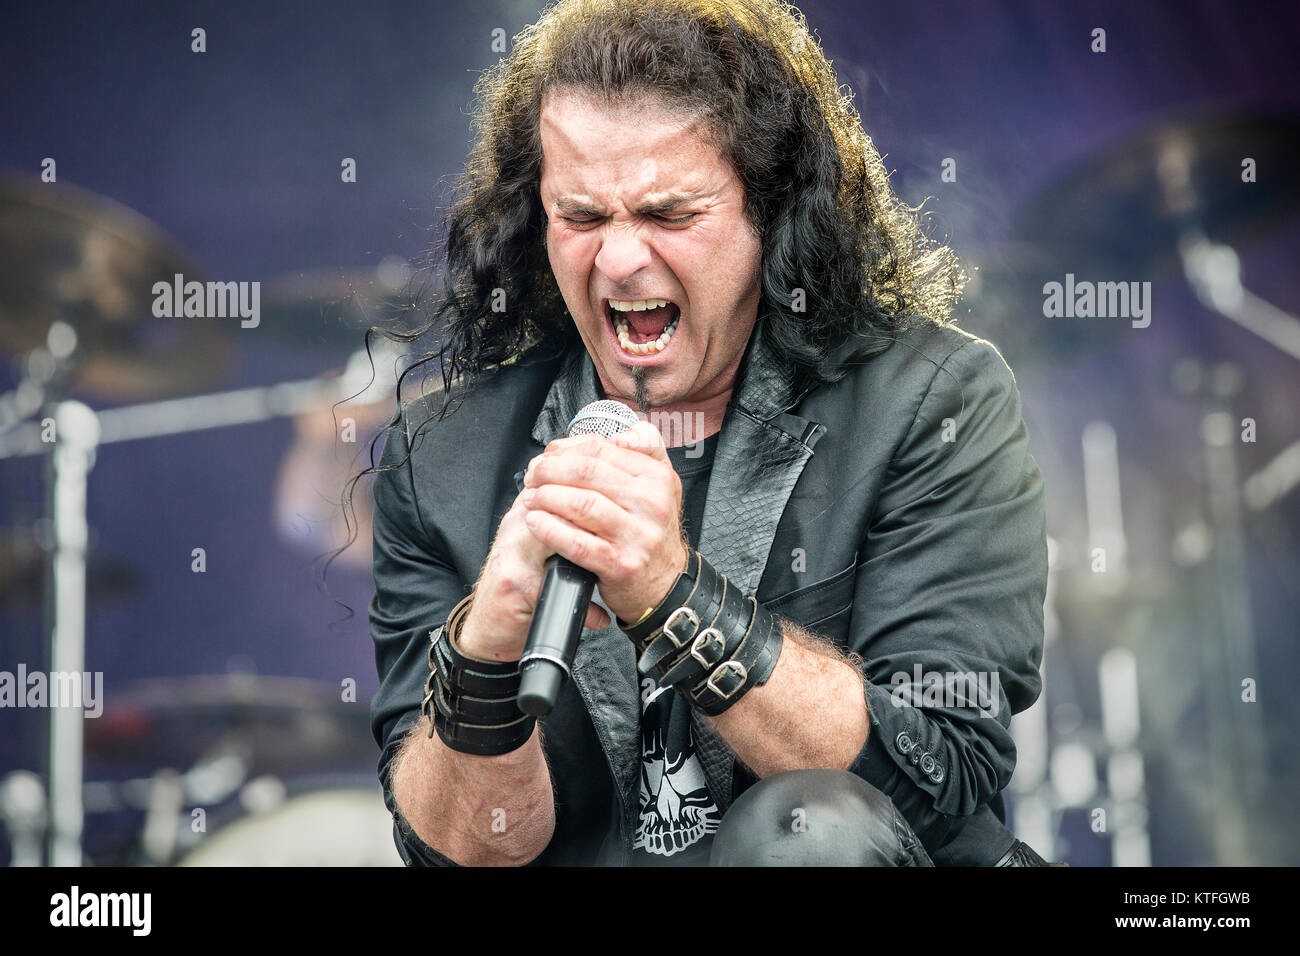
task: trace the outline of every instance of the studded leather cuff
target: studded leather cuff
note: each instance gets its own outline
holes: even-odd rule
[[[443,742],[452,750],[479,755],[498,755],[518,749],[531,737],[536,718],[523,715],[518,709],[517,698],[520,682],[517,662],[480,661],[463,655],[456,646],[456,639],[468,613],[471,596],[456,605],[445,624],[430,632],[429,675],[426,681],[422,711],[431,721],[430,737],[436,731]]]

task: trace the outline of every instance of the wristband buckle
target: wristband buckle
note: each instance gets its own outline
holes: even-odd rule
[[[726,641],[722,633],[717,628],[710,626],[703,631],[695,638],[689,654],[707,668],[712,666],[722,656],[726,648]],[[717,644],[717,656],[711,659],[705,656],[703,652],[710,643]]]
[[[686,606],[681,606],[674,610],[662,627],[663,634],[667,635],[677,649],[681,649],[695,634],[699,630],[700,619],[694,610]],[[672,628],[683,619],[689,621],[692,627],[690,634],[680,637]]]
[[[712,691],[720,700],[728,700],[739,690],[744,686],[748,676],[747,668],[740,662],[733,659],[725,662],[717,667],[709,677],[705,679],[700,686]],[[729,690],[724,691],[716,682],[725,670],[735,675],[736,680]],[[701,689],[697,687],[697,692]]]

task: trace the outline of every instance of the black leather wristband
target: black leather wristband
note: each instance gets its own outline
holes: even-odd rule
[[[536,717],[521,714],[518,720],[512,724],[501,726],[484,726],[465,723],[449,723],[439,715],[435,715],[434,727],[439,737],[449,748],[460,752],[483,756],[494,756],[512,752],[525,744],[531,736],[536,723]]]
[[[487,700],[511,700],[516,698],[520,679],[517,662],[481,662],[464,656],[455,649],[453,642],[443,628],[441,633],[436,632],[429,654],[431,670],[446,687],[458,689],[465,694]],[[506,668],[497,670],[503,663]]]
[[[482,725],[507,725],[512,723],[521,715],[514,696],[503,699],[487,699],[468,695],[461,688],[435,680],[433,685],[434,693],[432,702],[438,714],[448,721]]]
[[[710,716],[717,716],[731,707],[753,688],[765,684],[776,667],[784,641],[779,617],[755,602],[755,614],[748,633],[733,655],[713,669],[709,676],[686,692],[687,698],[704,713]]]
[[[467,597],[454,608],[445,624],[430,632],[429,666],[448,687],[459,687],[467,694],[486,699],[503,699],[517,696],[519,681],[518,661],[484,661],[464,656],[457,647],[455,639],[468,614],[471,597]]]
[[[455,607],[445,624],[430,632],[429,675],[426,681],[422,710],[430,721],[430,737],[436,732],[447,747],[459,752],[488,756],[511,752],[528,741],[537,719],[523,715],[516,706],[520,680],[517,661],[496,662],[475,660],[461,653],[456,645],[456,637],[467,615],[471,598],[466,598]]]
[[[688,552],[687,565],[663,600],[651,612],[635,623],[629,624],[618,619],[618,625],[636,644],[639,650],[644,651],[649,641],[663,626],[672,611],[688,602],[697,584],[701,556],[693,549]]]
[[[662,685],[693,687],[707,676],[718,664],[734,655],[750,630],[756,606],[755,600],[742,594],[738,588],[728,585],[722,608],[710,628],[701,630],[681,654],[661,666],[662,676],[658,682]]]
[[[638,672],[645,675],[661,664],[674,661],[689,649],[691,643],[700,632],[714,624],[726,600],[727,582],[706,560],[699,556],[699,577],[688,603],[671,610],[666,616],[663,627],[650,641],[638,661]]]

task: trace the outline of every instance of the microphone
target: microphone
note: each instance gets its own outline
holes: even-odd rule
[[[536,717],[545,717],[551,712],[568,677],[596,579],[595,575],[558,555],[551,555],[546,561],[543,581],[520,664],[521,678],[517,701],[522,713]],[[626,431],[638,422],[637,414],[623,404],[609,399],[589,403],[570,421],[568,437],[591,435],[609,437]]]

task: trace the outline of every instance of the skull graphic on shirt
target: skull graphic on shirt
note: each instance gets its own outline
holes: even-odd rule
[[[693,731],[690,735],[690,753],[667,748],[664,730],[656,728],[646,734],[643,740],[640,786],[640,816],[635,847],[651,854],[672,856],[695,844],[707,834],[716,831],[720,820],[720,813],[708,789],[704,771],[694,751]]]

